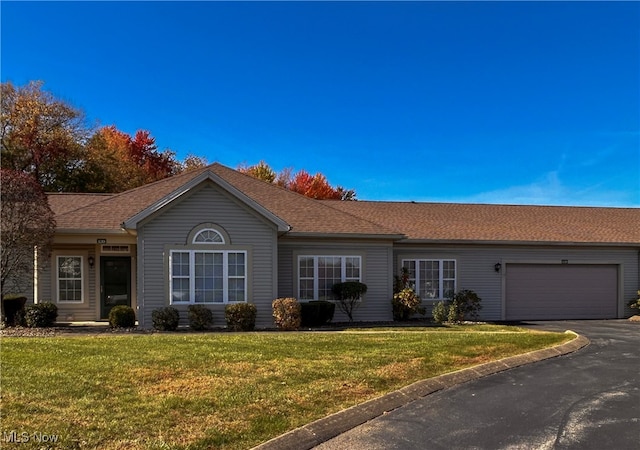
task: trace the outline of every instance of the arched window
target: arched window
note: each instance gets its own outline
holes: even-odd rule
[[[198,244],[224,244],[225,241],[222,235],[217,231],[213,229],[207,228],[198,232],[193,239],[193,243]]]

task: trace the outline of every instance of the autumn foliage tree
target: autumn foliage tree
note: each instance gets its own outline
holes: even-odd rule
[[[270,183],[276,184],[305,196],[316,199],[345,200],[355,200],[356,195],[354,190],[347,190],[340,186],[333,188],[324,175],[320,173],[313,175],[304,170],[300,170],[293,175],[291,169],[285,169],[277,174],[265,161],[261,161],[257,164],[252,166],[241,165],[238,169],[241,172]]]
[[[11,82],[1,83],[0,135],[2,167],[31,174],[45,190],[58,190],[61,178],[65,178],[65,173],[75,169],[82,158],[83,144],[88,134],[82,111],[56,98],[50,93],[42,89],[43,83],[38,81],[16,88]]]
[[[114,126],[102,127],[95,131],[86,126],[84,113],[66,102],[56,98],[50,92],[43,90],[43,82],[37,81],[18,88],[10,82],[2,83],[0,136],[1,146],[1,164],[4,168],[31,174],[46,191],[71,192],[118,192],[165,178],[186,169],[170,150],[158,151],[155,140],[148,131],[140,130],[132,136],[119,130]],[[200,164],[203,160],[192,158],[190,166]]]
[[[188,154],[183,161],[180,162],[180,172],[183,172],[196,169],[205,167],[209,165],[207,158],[191,154]]]
[[[45,194],[41,187],[32,175],[8,169],[0,169],[0,181],[2,189],[2,202],[0,212],[0,225],[2,232],[0,236],[0,290],[3,296],[10,291],[17,293],[21,292],[26,288],[27,280],[32,279],[32,272],[34,268],[34,249],[38,252],[37,264],[41,268],[47,263],[55,228],[55,222],[54,215],[50,208]]]
[[[94,192],[119,192],[139,186],[168,177],[180,171],[180,166],[171,151],[158,152],[155,140],[148,131],[140,130],[132,137],[128,134],[121,131],[112,125],[99,129],[89,140],[86,146],[86,155],[84,171],[81,176],[86,180],[85,191]]]

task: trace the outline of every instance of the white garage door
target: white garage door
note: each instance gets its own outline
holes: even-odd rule
[[[614,265],[526,264],[506,264],[506,320],[583,319],[601,319],[617,317],[618,266]]]

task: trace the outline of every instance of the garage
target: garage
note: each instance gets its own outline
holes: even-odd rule
[[[506,264],[506,320],[595,319],[617,318],[618,281],[618,266],[609,264]]]

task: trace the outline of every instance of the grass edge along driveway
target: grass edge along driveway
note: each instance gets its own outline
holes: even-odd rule
[[[66,336],[39,338],[3,338],[0,349],[1,374],[0,437],[2,448],[41,448],[45,443],[55,448],[108,449],[241,449],[248,448],[317,419],[423,379],[490,361],[563,343],[571,339],[573,335],[534,331],[513,327],[490,325],[464,325],[438,328],[404,328],[353,330],[338,332],[278,332],[124,335],[78,337]]]

